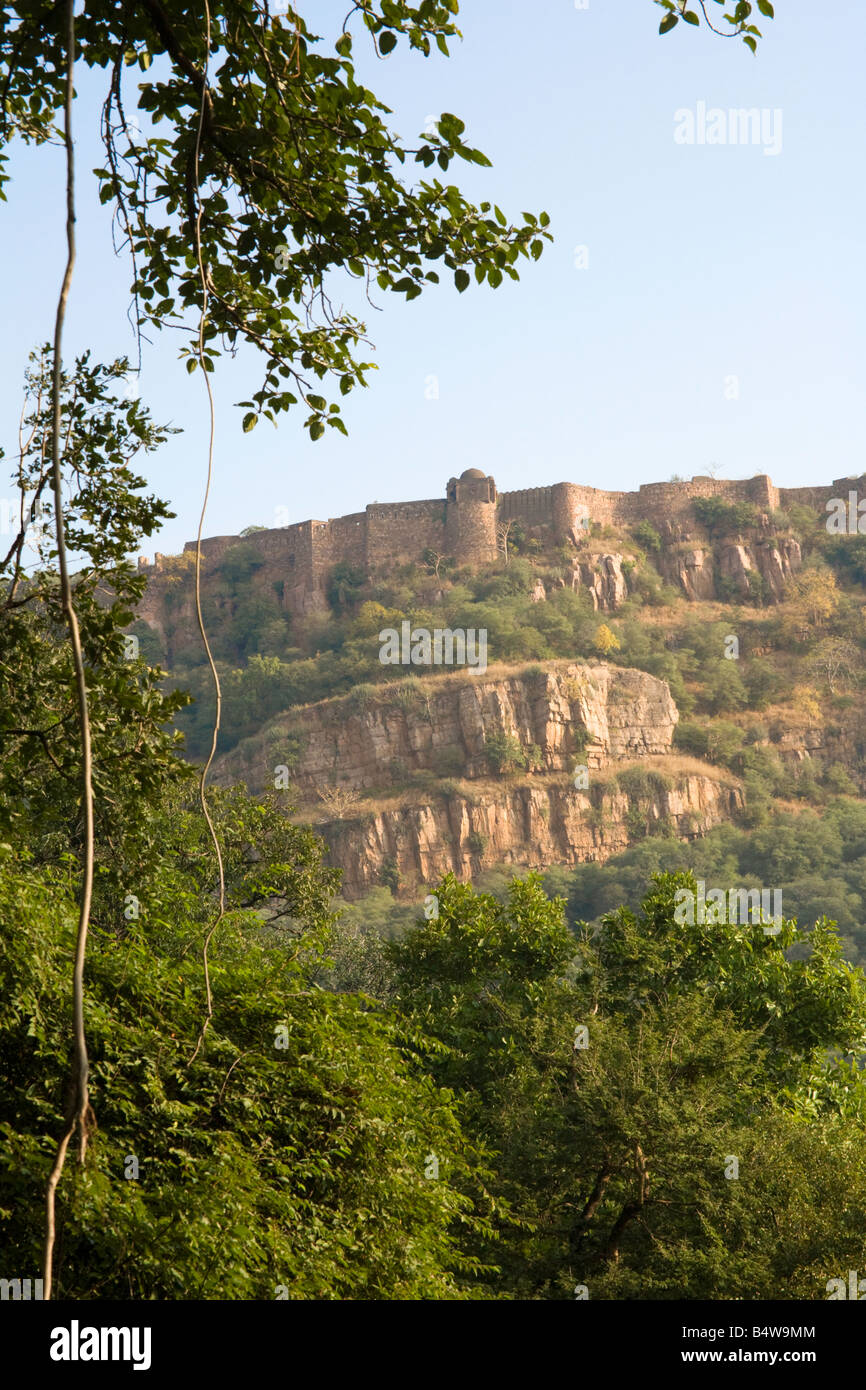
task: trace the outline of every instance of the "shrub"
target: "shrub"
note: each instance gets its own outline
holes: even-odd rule
[[[420,683],[416,677],[409,677],[390,689],[389,694],[391,699],[406,712],[419,708],[424,702],[424,693]]]
[[[450,798],[461,794],[461,789],[458,783],[451,779],[446,779],[441,781],[438,789],[440,794],[444,797]]]
[[[831,791],[837,794],[843,795],[847,794],[858,795],[858,789],[847,769],[843,764],[836,762],[827,769],[823,779],[825,786]]]
[[[693,499],[693,510],[697,520],[706,527],[712,536],[730,536],[755,525],[757,521],[757,512],[752,504],[740,501],[731,503],[725,502],[721,497],[710,497]]]
[[[227,583],[235,589],[248,580],[255,571],[261,567],[263,560],[254,547],[248,544],[235,544],[227,549],[217,566],[218,570]]]
[[[464,758],[457,748],[447,748],[434,751],[431,759],[433,770],[438,777],[458,777],[464,769]]]
[[[658,772],[639,767],[625,769],[618,773],[617,780],[618,786],[631,798],[637,800],[649,800],[659,796],[670,789],[671,782]]]
[[[527,765],[527,753],[523,748],[518,738],[514,735],[502,732],[488,736],[485,740],[484,751],[490,770],[500,776],[525,769]]]
[[[401,883],[401,878],[396,861],[393,857],[389,857],[384,860],[380,874],[380,883],[385,887],[390,889],[393,893],[398,891]]]
[[[371,683],[362,683],[355,686],[352,690],[350,696],[351,702],[360,713],[365,710],[375,701],[377,694],[377,689],[375,685]]]
[[[709,746],[709,734],[707,728],[697,723],[689,721],[682,721],[675,726],[674,737],[674,743],[675,747],[700,759],[707,759]]]
[[[648,824],[644,813],[639,806],[633,805],[628,808],[625,821],[630,840],[639,840],[645,838],[648,833]]]
[[[329,605],[337,612],[343,612],[357,604],[366,581],[366,575],[362,569],[343,561],[338,563],[331,572],[326,589],[326,595]]]
[[[635,541],[646,550],[655,553],[661,552],[661,537],[656,528],[648,520],[643,520],[633,527],[631,533]]]

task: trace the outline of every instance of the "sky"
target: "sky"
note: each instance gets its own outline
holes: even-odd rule
[[[660,9],[646,0],[463,0],[452,57],[412,55],[403,43],[383,62],[356,43],[359,76],[393,109],[392,124],[411,144],[430,116],[451,110],[467,123],[466,139],[490,156],[491,170],[454,162],[446,176],[472,198],[493,200],[510,215],[547,210],[555,240],[538,263],[521,262],[521,281],[457,291],[445,281],[413,302],[380,294],[366,318],[379,370],[343,404],[348,433],[310,442],[298,411],[244,435],[237,403],[258,386],[262,362],[251,349],[218,366],[215,475],[203,534],[235,534],[248,525],[328,518],[362,510],[369,503],[443,497],[448,478],[472,466],[493,474],[500,491],[569,481],[614,490],[712,472],[724,479],[768,473],[779,486],[817,485],[864,471],[864,458],[864,106],[861,95],[866,5],[837,0],[829,24],[808,0],[779,0],[757,52],[684,25],[660,38]],[[46,148],[13,152],[8,200],[0,209],[0,253],[3,257],[0,398],[6,454],[13,454],[28,350],[50,337],[65,256],[62,152]],[[112,251],[109,215],[98,203],[91,169],[102,161],[97,129],[103,77],[81,73],[76,108],[79,258],[71,293],[65,356],[90,348],[103,361],[136,351],[128,321],[130,265]],[[164,336],[144,346],[140,393],[155,419],[182,430],[141,468],[178,515],[141,549],[174,553],[196,534],[206,471],[208,414],[203,382],[177,359],[178,340]],[[767,114],[756,143],[719,143],[731,133],[707,112],[755,107]],[[314,7],[319,31],[332,43],[348,5],[324,0]]]

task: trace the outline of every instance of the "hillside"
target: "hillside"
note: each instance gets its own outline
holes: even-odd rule
[[[493,478],[472,470],[449,483],[444,501],[372,506],[357,516],[205,541],[203,607],[223,686],[223,724],[215,778],[281,793],[295,818],[316,824],[351,900],[382,886],[409,903],[447,869],[466,879],[512,866],[548,869],[611,860],[645,840],[691,842],[728,822],[744,831],[866,795],[866,746],[862,726],[866,538],[855,531],[864,480],[845,479],[816,488],[779,490],[766,477],[738,483],[706,478],[643,487],[637,494],[612,494],[566,484],[498,495]],[[157,556],[135,628],[145,654],[200,698],[182,718],[191,758],[200,757],[208,741],[213,699],[193,626],[191,545],[178,557]],[[445,629],[467,633],[470,654],[464,666],[441,664],[413,638]],[[848,948],[859,955],[860,897],[846,885]],[[483,659],[471,664],[472,634],[484,634]],[[397,636],[396,664],[383,660],[388,631]]]

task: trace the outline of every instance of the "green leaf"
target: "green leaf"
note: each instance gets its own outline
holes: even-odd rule
[[[770,0],[757,0],[758,8],[761,13],[766,17],[773,19],[774,17],[774,7]]]
[[[243,432],[246,433],[250,432],[257,424],[257,418],[256,414],[252,412],[249,412],[244,416],[242,424]]]
[[[393,51],[397,44],[397,37],[392,31],[385,31],[381,36],[379,40],[379,49],[384,56]]]
[[[743,40],[746,45],[750,48],[753,53],[756,53],[757,43],[754,37],[749,36],[745,36]]]
[[[687,12],[689,11],[683,13],[682,17],[686,22],[695,26],[699,26],[699,17],[693,12]]]
[[[470,283],[470,276],[468,271],[463,268],[459,268],[455,273],[455,285],[460,293],[464,292]]]
[[[672,13],[666,16],[661,22],[659,29],[659,34],[664,34],[670,31],[677,25],[679,16]]]

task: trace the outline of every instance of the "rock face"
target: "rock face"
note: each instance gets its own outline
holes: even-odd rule
[[[215,769],[218,781],[244,780],[253,792],[273,784],[273,768],[284,761],[289,732],[301,744],[290,778],[304,797],[314,801],[318,788],[337,786],[361,792],[386,789],[410,773],[428,770],[439,775],[478,779],[492,775],[485,742],[501,734],[516,737],[523,749],[537,748],[539,769],[548,772],[569,771],[576,760],[598,769],[610,761],[668,753],[678,715],[666,683],[644,672],[599,664],[552,662],[511,675],[445,677],[384,689],[381,697],[360,707],[353,695],[294,710],[289,721],[278,721],[222,758]]]
[[[329,848],[330,861],[343,871],[343,895],[354,899],[386,879],[408,897],[449,870],[464,879],[493,864],[513,864],[528,868],[606,859],[658,827],[685,839],[703,833],[742,808],[742,792],[735,780],[701,764],[669,757],[678,713],[666,683],[646,673],[607,665],[558,661],[513,672],[457,675],[402,683],[293,710],[220,760],[214,769],[218,782],[244,780],[253,792],[272,785],[275,768],[292,757],[291,783],[301,803],[300,819],[324,811],[318,794],[327,789],[328,819],[316,826]],[[490,746],[505,735],[525,752],[528,767],[503,778],[491,764]],[[638,761],[647,766],[623,770],[622,765]]]
[[[751,576],[763,579],[766,598],[774,602],[781,600],[788,581],[801,565],[801,549],[796,539],[779,537],[760,541],[726,540],[712,545],[664,549],[657,562],[659,570],[668,581],[679,586],[690,600],[697,601],[725,597],[718,590],[717,578],[724,582],[732,597],[748,597],[752,591]]]
[[[662,571],[669,580],[681,587],[687,598],[696,601],[713,598],[715,594],[712,553],[702,547],[671,554],[665,557],[661,565]]]
[[[343,870],[343,896],[352,899],[362,896],[381,881],[383,869],[398,879],[400,896],[415,896],[449,870],[464,880],[488,866],[511,863],[528,869],[593,860],[602,861],[626,849],[635,837],[663,824],[680,838],[691,838],[734,816],[744,805],[740,787],[697,774],[687,774],[664,786],[659,783],[645,800],[599,786],[594,791],[578,792],[569,783],[477,789],[468,794],[452,794],[423,804],[397,807],[318,827],[329,847],[331,862]]]
[[[596,611],[612,612],[621,607],[628,597],[628,587],[622,567],[624,557],[619,554],[600,554],[592,556],[589,560],[575,560],[571,586],[573,590],[585,590],[590,598]]]

